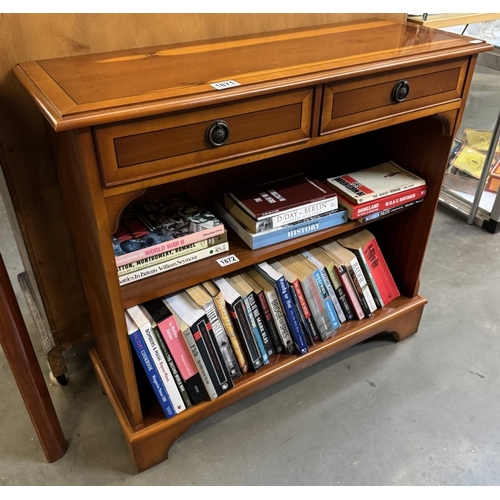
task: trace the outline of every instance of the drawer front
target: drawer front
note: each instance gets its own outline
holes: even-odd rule
[[[148,119],[94,128],[97,152],[103,185],[108,187],[167,174],[177,174],[199,167],[286,145],[309,140],[311,136],[311,117],[314,89],[308,88],[205,109],[166,115]],[[222,120],[227,124],[228,130],[227,140],[221,145],[212,145],[207,138],[207,131],[214,123]]]
[[[442,63],[409,69],[388,72],[374,76],[354,79],[337,83],[325,84],[320,133],[326,134],[366,123],[398,116],[441,104],[461,98],[467,67],[467,60],[457,60],[450,63]],[[397,86],[404,87],[406,84],[408,91],[400,102],[392,98]]]

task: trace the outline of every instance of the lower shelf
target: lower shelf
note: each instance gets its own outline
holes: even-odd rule
[[[419,295],[412,298],[399,297],[384,308],[376,311],[371,318],[344,323],[333,338],[315,345],[304,356],[283,354],[272,356],[269,363],[257,372],[248,373],[236,381],[235,387],[215,400],[200,403],[169,419],[162,418],[161,409],[153,415],[144,415],[144,426],[139,429],[132,428],[117,396],[101,362],[96,347],[89,351],[98,379],[111,402],[118,418],[132,457],[139,472],[149,468],[167,459],[169,450],[173,443],[195,423],[255,393],[347,348],[385,331],[392,332],[395,340],[399,341],[417,332],[424,306],[428,301]]]

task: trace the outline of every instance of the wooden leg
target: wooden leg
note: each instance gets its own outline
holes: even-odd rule
[[[0,254],[0,342],[23,399],[48,462],[54,462],[63,456],[67,450],[67,444],[65,439],[37,358],[3,260]]]

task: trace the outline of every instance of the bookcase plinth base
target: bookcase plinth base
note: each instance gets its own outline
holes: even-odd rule
[[[390,332],[396,341],[401,341],[417,332],[423,310],[427,300],[418,295],[412,298],[399,297],[384,308],[376,311],[371,318],[358,321],[351,321],[343,324],[337,331],[335,336],[327,341],[318,343],[305,355],[276,355],[270,358],[270,363],[256,372],[248,373],[236,381],[235,387],[215,400],[200,403],[171,419],[162,418],[160,409],[154,414],[144,416],[144,425],[139,429],[133,429],[107,375],[98,353],[94,348],[90,349],[90,354],[98,380],[109,399],[116,413],[132,457],[139,473],[167,459],[170,448],[176,440],[197,422],[247,397],[331,356],[336,353],[383,332]]]

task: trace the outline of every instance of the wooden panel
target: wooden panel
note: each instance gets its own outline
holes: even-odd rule
[[[344,128],[405,113],[406,114],[431,106],[439,105],[448,101],[459,100],[462,94],[468,64],[468,60],[460,59],[451,63],[430,65],[415,68],[386,73],[376,77],[362,78],[347,81],[339,84],[335,83],[326,86],[323,109],[321,133],[327,133],[340,130]],[[404,80],[409,84],[409,92],[403,102],[395,102],[390,95],[397,83]]]
[[[19,242],[27,248],[22,250],[23,263],[29,274],[36,280],[54,337],[55,345],[65,349],[80,342],[85,335],[92,335],[85,299],[65,216],[53,163],[45,138],[44,124],[37,108],[12,75],[12,68],[20,62],[172,43],[176,43],[307,26],[363,19],[377,14],[111,14],[28,14],[0,14],[0,44],[2,51],[0,62],[0,145],[4,153],[0,161],[14,209],[15,224],[20,230]],[[405,14],[382,14],[387,18],[403,21]],[[51,265],[55,258],[58,265]]]
[[[208,164],[228,158],[232,158],[284,145],[308,140],[311,135],[311,113],[313,98],[313,89],[306,89],[301,91],[291,92],[263,98],[181,114],[168,115],[160,118],[95,128],[95,134],[104,186],[109,186],[166,173],[173,173],[193,169],[196,165]],[[229,135],[226,143],[218,147],[212,146],[206,139],[207,128],[216,120],[224,120],[229,127]]]

